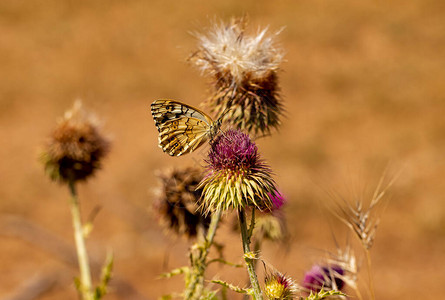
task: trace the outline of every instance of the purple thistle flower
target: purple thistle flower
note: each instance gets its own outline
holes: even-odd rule
[[[207,161],[213,170],[224,170],[222,169],[237,171],[245,170],[256,166],[259,161],[259,158],[257,146],[250,140],[249,136],[239,131],[229,130],[215,139]]]
[[[340,290],[344,287],[344,283],[343,279],[344,271],[340,266],[336,265],[328,266],[324,266],[314,265],[311,270],[310,270],[305,274],[303,282],[303,287],[310,291],[319,292],[322,288],[326,290]]]
[[[273,205],[273,210],[279,210],[287,201],[287,200],[281,193],[277,191],[276,193],[272,194],[269,195],[272,201]]]
[[[251,140],[248,135],[236,130],[228,130],[214,139],[206,161],[208,170],[207,174],[200,184],[198,188],[203,188],[203,207],[207,213],[219,209],[226,210],[230,208],[239,209],[249,206],[254,206],[260,210],[271,209],[273,205],[271,195],[277,194],[276,190],[275,183],[271,176],[271,169],[260,159],[257,146]]]

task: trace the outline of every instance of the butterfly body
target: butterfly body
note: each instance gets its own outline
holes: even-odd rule
[[[221,125],[221,120],[214,121],[205,113],[198,109],[178,101],[170,100],[156,100],[151,105],[151,110],[154,121],[159,133],[159,146],[163,151],[172,156],[178,156],[192,152],[208,140],[212,140],[217,134]]]

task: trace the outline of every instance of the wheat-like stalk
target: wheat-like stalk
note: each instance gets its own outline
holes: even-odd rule
[[[337,209],[332,212],[351,230],[358,239],[364,249],[366,256],[369,285],[369,290],[371,295],[371,299],[375,300],[374,290],[374,286],[371,273],[371,261],[370,250],[373,246],[378,225],[379,225],[380,221],[379,211],[376,209],[383,203],[382,201],[390,188],[398,177],[398,174],[389,180],[389,181],[386,185],[384,184],[387,179],[387,168],[382,175],[370,200],[369,203],[365,203],[363,197],[357,198],[354,203],[349,202],[344,197],[339,197],[342,202],[336,201]]]
[[[365,203],[363,197],[359,197],[352,203],[343,197],[339,197],[342,203],[339,201],[336,202],[337,208],[334,213],[345,225],[349,227],[359,240],[364,248],[368,250],[372,248],[376,233],[377,228],[380,222],[380,217],[377,208],[384,198],[390,188],[396,180],[397,176],[394,176],[385,186],[384,183],[387,177],[387,172],[386,169],[379,181],[371,199],[368,204]]]

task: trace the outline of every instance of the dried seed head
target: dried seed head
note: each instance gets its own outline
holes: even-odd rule
[[[110,144],[109,140],[100,133],[98,122],[94,115],[84,110],[80,101],[76,101],[72,109],[66,112],[63,118],[57,125],[50,137],[42,156],[42,160],[44,164],[45,170],[52,180],[64,182],[85,180],[97,170],[101,167],[101,163],[104,156],[109,152]]]
[[[214,140],[211,147],[207,161],[208,167],[208,172],[204,179],[200,183],[199,187],[203,187],[203,207],[206,213],[219,209],[226,210],[230,208],[239,209],[249,206],[254,206],[260,210],[271,209],[273,205],[271,195],[276,194],[276,189],[274,181],[271,176],[271,170],[259,157],[257,146],[251,140],[248,135],[236,130],[228,130]]]
[[[369,251],[372,247],[374,243],[378,226],[380,222],[380,214],[382,213],[389,190],[394,183],[398,176],[398,173],[394,176],[388,176],[388,169],[386,169],[380,178],[378,183],[372,195],[367,195],[368,193],[364,190],[362,195],[344,196],[336,192],[331,196],[334,200],[335,207],[331,211],[354,233],[366,251]]]
[[[291,278],[282,274],[277,271],[273,271],[269,273],[266,273],[264,287],[264,292],[267,298],[271,300],[279,300],[292,299],[295,295],[297,288],[295,284]]]
[[[153,210],[157,213],[159,221],[166,229],[175,233],[180,236],[195,237],[200,226],[207,231],[211,220],[208,216],[204,216],[197,210],[200,197],[201,197],[201,189],[196,189],[203,176],[203,172],[197,168],[189,167],[187,168],[179,168],[166,170],[157,174],[160,184],[156,191],[156,197],[153,203]]]
[[[238,128],[247,130],[251,133],[269,134],[272,128],[277,128],[280,124],[279,118],[282,113],[282,106],[279,91],[277,74],[283,55],[275,46],[273,35],[267,35],[267,29],[260,30],[257,35],[248,35],[245,31],[246,20],[242,19],[238,20],[234,19],[229,25],[215,24],[213,30],[206,35],[198,35],[199,43],[198,51],[190,59],[206,74],[210,75],[213,79],[215,92],[207,103],[210,108],[218,114],[226,113],[222,120]]]
[[[345,272],[340,266],[336,265],[328,265],[326,266],[314,265],[310,271],[306,272],[303,282],[303,287],[309,291],[318,292],[322,289],[327,290],[340,290],[344,287],[344,283],[343,276]]]

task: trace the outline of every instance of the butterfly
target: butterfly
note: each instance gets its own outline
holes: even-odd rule
[[[221,126],[221,122],[222,116],[215,121],[205,113],[198,109],[178,101],[161,99],[154,101],[151,105],[151,111],[154,121],[159,133],[159,147],[166,153],[172,156],[178,156],[192,152],[208,140],[212,141],[217,134]]]

